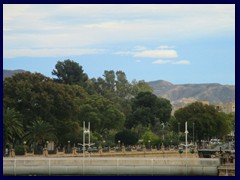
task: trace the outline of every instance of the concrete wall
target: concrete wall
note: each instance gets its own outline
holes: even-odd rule
[[[202,176],[200,175],[209,176],[217,176],[218,172],[217,168],[220,164],[219,159],[213,159],[189,158],[186,162],[186,159],[180,158],[17,158],[13,159],[9,158],[4,158],[3,163],[3,174],[6,175],[80,175],[78,176],[85,175],[156,175],[162,176],[169,175],[173,176],[176,175],[183,175],[181,176],[189,175]]]

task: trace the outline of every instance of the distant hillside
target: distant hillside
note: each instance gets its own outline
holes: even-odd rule
[[[155,81],[149,82],[149,84],[154,90],[154,94],[169,99],[173,105],[181,105],[194,102],[195,101],[207,101],[211,104],[221,103],[225,103],[230,102],[235,99],[235,86],[216,84],[217,83],[201,84],[191,84],[175,85],[169,82],[162,80],[157,80],[159,81]]]
[[[26,72],[23,70],[3,70],[3,79],[5,79],[7,77],[12,77],[14,74],[19,73]]]

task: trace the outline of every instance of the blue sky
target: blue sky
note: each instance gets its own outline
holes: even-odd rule
[[[18,69],[22,69],[34,72],[38,72],[51,77],[51,73],[57,61],[62,61],[66,59],[70,59],[75,61],[82,65],[84,70],[90,77],[99,77],[103,75],[104,70],[121,70],[125,72],[129,81],[134,79],[139,80],[151,81],[156,80],[165,80],[176,84],[199,83],[215,83],[235,85],[235,4],[180,5],[168,4],[139,5],[135,4],[129,5],[86,5],[53,5],[3,4],[3,68],[13,70]]]

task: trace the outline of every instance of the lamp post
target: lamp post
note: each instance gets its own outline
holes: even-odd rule
[[[180,130],[180,122],[178,122],[178,144],[179,142]]]
[[[164,123],[162,123],[163,129],[163,142],[164,140],[164,126],[165,128]]]
[[[195,123],[193,121],[193,145],[195,145],[194,140],[194,127]]]
[[[45,147],[47,150],[48,143],[50,142],[46,141]]]
[[[23,142],[24,146],[24,153],[26,156],[26,141]]]
[[[149,149],[151,149],[150,146],[151,140],[148,140],[149,145]]]
[[[12,139],[13,141],[12,140],[13,144],[12,149],[16,148],[15,147],[15,138]]]
[[[120,142],[122,141],[118,140],[118,146],[120,149]]]
[[[70,153],[70,140],[68,140],[68,153]]]
[[[188,132],[187,127],[187,120],[185,123],[185,135],[186,133],[185,138],[186,152],[186,160],[187,158],[187,149],[188,145],[187,136]]]

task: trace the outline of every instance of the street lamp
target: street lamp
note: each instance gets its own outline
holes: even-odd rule
[[[70,153],[70,140],[68,140],[68,153]]]
[[[26,156],[26,141],[23,142],[24,146],[24,153]]]
[[[16,148],[15,147],[15,143],[14,145],[15,141],[15,138],[11,139],[13,140],[13,145],[12,149]]]
[[[118,140],[118,145],[120,149],[120,142],[122,141]]]
[[[47,141],[46,140],[45,148],[47,148],[49,142]]]
[[[150,148],[150,146],[151,140],[148,140],[149,146],[149,150]]]
[[[195,123],[193,121],[193,145],[195,145],[194,140],[194,127]]]
[[[180,130],[180,122],[178,122],[178,144],[179,142]]]
[[[165,128],[164,123],[160,124],[163,126],[163,142],[164,140],[164,126]]]

